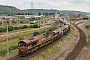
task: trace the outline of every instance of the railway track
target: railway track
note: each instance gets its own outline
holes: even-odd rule
[[[52,24],[45,24],[49,26],[49,27],[46,27],[45,30],[47,30],[52,27],[54,27],[54,24],[56,27],[56,21],[55,23],[54,21],[53,26],[50,26]],[[17,39],[18,38],[22,36],[15,36],[16,37],[9,38],[9,40]],[[6,42],[6,39],[2,39],[4,40],[0,40],[0,43],[5,42]],[[34,33],[30,33],[30,34],[25,35],[21,35],[24,36],[25,36],[33,34]]]
[[[15,39],[19,38],[21,36],[17,36],[15,37],[9,38],[9,41]],[[6,40],[5,38],[4,40],[0,40],[0,43],[3,42],[7,41]],[[30,33],[26,35],[21,35],[24,36],[25,36],[33,34],[34,33]],[[44,30],[47,30],[52,27],[48,27]]]
[[[54,21],[53,26],[50,25],[52,24],[45,24],[49,26],[44,29],[47,30],[51,28],[51,27],[57,26],[56,21],[55,23]],[[13,37],[8,39],[9,41],[15,39],[16,39],[22,36],[15,36],[17,37]],[[5,42],[6,42],[6,39],[2,39],[4,40],[0,40],[0,43]],[[33,34],[34,33],[30,33],[26,35],[21,35],[24,36],[25,36]]]
[[[79,22],[79,23],[73,25],[79,30],[80,36],[80,38],[77,44],[70,54],[64,59],[67,60],[75,60],[75,59],[79,54],[83,47],[86,46],[86,36],[84,32],[77,26],[79,24],[83,22]]]

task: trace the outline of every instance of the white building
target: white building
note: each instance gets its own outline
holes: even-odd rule
[[[55,20],[60,20],[60,14],[55,14]]]

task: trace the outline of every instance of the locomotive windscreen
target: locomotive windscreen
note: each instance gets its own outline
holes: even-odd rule
[[[24,43],[19,43],[18,46],[26,46],[26,44]]]

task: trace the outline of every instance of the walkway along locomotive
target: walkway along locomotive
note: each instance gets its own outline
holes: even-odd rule
[[[32,38],[25,40],[19,42],[18,44],[18,48],[19,52],[18,52],[20,56],[26,56],[26,55],[31,53],[44,46],[47,45],[52,42],[56,40],[62,36],[62,34],[63,34],[67,33],[70,29],[70,24],[68,24],[65,22],[63,21],[65,20],[61,21],[61,22],[65,23],[64,24],[64,26],[53,31],[48,32],[40,35],[38,35]]]

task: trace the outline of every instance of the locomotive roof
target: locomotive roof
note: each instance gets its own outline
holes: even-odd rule
[[[38,35],[32,38],[34,38],[34,39],[30,41],[34,42],[39,40],[44,37],[42,33],[41,35]]]
[[[23,42],[27,44],[31,43],[31,41],[29,40],[22,40],[24,41],[21,41],[18,43]]]
[[[19,41],[22,42],[23,42],[27,44],[37,41],[42,38],[44,37],[42,33],[41,35],[38,35],[34,37],[27,40]]]
[[[46,37],[50,35],[51,35],[55,34],[51,31],[48,32],[43,34],[44,37]]]
[[[50,31],[46,33],[47,35],[52,34],[54,33],[51,31]]]

